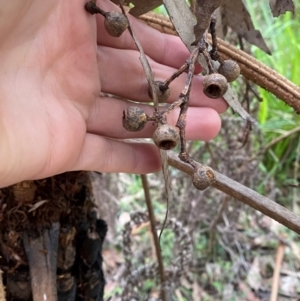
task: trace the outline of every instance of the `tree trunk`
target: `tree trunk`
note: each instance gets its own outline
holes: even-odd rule
[[[85,300],[103,300],[104,278],[102,270],[102,258],[101,254],[102,246],[107,230],[107,224],[102,220],[97,218],[89,176],[88,172],[72,172],[37,181],[25,181],[0,190],[0,267],[3,273],[2,277],[6,295],[6,300],[62,301]]]

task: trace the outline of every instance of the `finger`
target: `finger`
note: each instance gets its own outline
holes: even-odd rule
[[[98,47],[98,64],[102,87],[102,91],[111,94],[117,95],[131,100],[149,102],[151,100],[148,94],[148,83],[139,59],[139,52],[132,50],[122,50],[122,55],[118,49],[106,47]],[[203,77],[195,74],[192,84],[192,88],[190,96],[190,106],[196,106],[211,107],[219,113],[223,113],[228,107],[227,103],[222,99],[209,99],[203,92]],[[158,63],[148,58],[150,64],[152,69],[155,80],[159,80],[163,81],[169,78],[176,70],[176,69]],[[171,95],[168,102],[174,102],[179,96],[185,84],[187,74],[185,73],[172,82],[170,86]]]
[[[159,153],[155,145],[150,144],[128,143],[109,139],[91,134],[87,134],[85,140],[82,152],[78,160],[73,167],[72,170],[84,170],[104,172],[118,172],[142,174],[154,172],[158,171],[161,167]]]
[[[119,100],[114,98],[100,97],[97,101],[91,111],[91,113],[87,122],[87,132],[95,134],[118,139],[139,138],[147,138],[152,137],[155,127],[152,122],[148,122],[143,130],[139,132],[130,132],[125,129],[122,124],[123,111],[128,107],[132,105],[136,106],[137,104]],[[210,108],[196,108],[192,107],[188,109],[187,115],[186,138],[189,140],[204,140],[206,141],[214,138],[219,132],[221,125],[221,121],[218,113],[214,110]],[[168,114],[168,122],[173,125],[176,124],[179,113],[179,109],[177,109]],[[153,107],[147,105],[137,105],[142,108],[148,115],[152,115],[153,111]]]
[[[185,61],[190,55],[189,51],[180,39],[181,38],[175,36],[164,34],[152,28],[128,14],[129,21],[136,34],[137,37],[147,55],[157,62],[171,67],[178,68],[183,65]],[[121,49],[127,49],[136,50],[137,48],[130,34],[127,29],[119,38],[112,37],[107,33],[103,25],[104,21],[104,17],[100,15],[97,15],[97,44],[107,46],[114,48]],[[120,8],[109,1],[101,1],[101,8],[106,11],[120,11]],[[202,70],[199,66],[196,71],[198,73]]]

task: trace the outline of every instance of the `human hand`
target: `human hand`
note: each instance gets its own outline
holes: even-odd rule
[[[141,102],[140,106],[150,115],[153,109],[145,103],[150,101],[148,94],[148,84],[139,60],[139,55],[128,32],[117,38],[110,37],[104,29],[102,16],[93,16],[84,11],[85,0],[72,2],[56,0],[49,0],[43,3],[35,0],[25,0],[21,3],[13,1],[7,1],[1,4],[2,17],[0,24],[0,188],[24,180],[30,180],[43,178],[68,171],[81,170],[90,170],[109,172],[145,173],[157,171],[160,167],[159,152],[154,145],[143,143],[126,143],[121,139],[151,137],[155,127],[149,123],[143,131],[136,133],[126,131],[122,126],[122,111],[129,106],[130,102],[100,96],[100,91]],[[148,57],[156,80],[166,80],[190,55],[179,38],[162,34],[130,17],[133,27]],[[196,75],[193,83],[187,120],[187,139],[209,140],[217,134],[221,126],[219,114],[226,110],[227,106],[223,100],[208,99],[202,92],[202,78]],[[186,73],[171,83],[170,103],[175,101],[184,85]],[[120,10],[107,0],[98,0],[98,4],[104,11]],[[170,122],[176,124],[176,112],[170,114]]]

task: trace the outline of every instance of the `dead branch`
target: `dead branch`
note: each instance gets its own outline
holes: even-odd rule
[[[284,207],[280,205],[268,198],[263,196],[251,189],[227,177],[216,171],[214,171],[215,181],[212,186],[221,191],[250,206],[255,209],[272,218],[280,223],[285,226],[299,234],[300,234],[300,217],[295,214]],[[179,160],[176,153],[169,151],[168,154],[168,161],[170,165],[192,176],[195,170],[189,165]]]
[[[272,286],[272,290],[271,294],[270,301],[276,301],[278,297],[279,286],[280,276],[280,272],[284,255],[285,247],[285,245],[281,243],[280,243],[277,250],[275,267],[273,275]]]
[[[149,218],[150,222],[151,230],[154,242],[157,260],[158,264],[158,268],[161,280],[162,287],[164,285],[165,281],[165,276],[163,262],[161,251],[160,247],[159,240],[156,229],[156,224],[154,212],[150,195],[148,180],[146,175],[141,175],[142,183],[145,196],[146,203],[147,205]],[[164,295],[161,296],[164,298]],[[164,291],[162,288],[162,292]]]
[[[167,301],[166,294],[164,288],[165,280],[165,276],[163,262],[159,242],[155,228],[155,220],[151,201],[149,191],[148,185],[146,176],[141,176],[144,188],[145,196],[149,214],[152,232],[155,245],[159,269],[161,284],[161,296],[163,301]],[[151,89],[155,112],[159,112],[158,103],[158,98],[155,86],[153,74],[149,63],[142,47],[134,31],[131,26],[121,1],[120,2],[120,7],[123,13],[126,17],[128,21],[128,29],[131,36],[139,51],[140,55],[140,60],[149,85]],[[165,169],[165,164],[163,164],[163,168],[165,177],[165,185],[168,185],[168,173],[167,166]],[[167,200],[169,200],[168,189],[166,189],[167,196]],[[162,157],[162,161],[166,163],[167,159]]]

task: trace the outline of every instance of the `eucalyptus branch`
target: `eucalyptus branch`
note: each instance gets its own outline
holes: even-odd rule
[[[159,244],[159,240],[155,228],[155,219],[154,215],[151,201],[149,191],[147,179],[145,175],[141,176],[143,183],[146,201],[148,209],[153,238],[154,238],[155,245],[157,257],[160,276],[161,284],[161,296],[163,301],[167,301],[166,294],[164,287],[165,281],[165,276],[162,258],[160,249]],[[155,113],[159,114],[158,99],[157,93],[156,91],[155,84],[152,71],[149,63],[142,47],[134,31],[131,26],[121,1],[120,0],[120,5],[122,12],[128,21],[128,29],[140,53],[140,60],[146,76],[149,85],[151,89],[154,106]],[[165,185],[168,185],[167,166],[166,168],[163,163],[164,174],[165,176]],[[168,189],[166,189],[167,197],[167,201],[169,198]]]
[[[195,65],[196,62],[201,49],[205,49],[205,47],[203,47],[204,40],[202,38],[201,40],[196,47],[195,47],[186,63],[189,65],[188,74],[185,85],[179,97],[183,100],[181,105],[180,106],[180,112],[178,120],[176,124],[176,125],[179,129],[180,133],[180,144],[181,148],[179,158],[180,156],[180,159],[187,163],[191,164],[191,162],[187,153],[186,146],[185,132],[186,122],[186,117],[188,106],[189,99],[191,88],[192,80],[194,75]]]
[[[140,60],[146,76],[149,86],[151,87],[154,106],[155,111],[158,111],[158,101],[157,94],[155,91],[155,87],[154,80],[151,68],[143,49],[134,31],[131,26],[128,18],[122,4],[120,4],[120,5],[122,12],[126,17],[128,21],[128,30],[138,49],[140,53]]]
[[[213,60],[217,60],[219,59],[218,48],[217,38],[216,31],[216,24],[217,22],[216,13],[214,12],[211,17],[210,28],[211,37],[212,41],[212,49],[210,52],[211,57]]]
[[[170,84],[173,80],[180,76],[183,72],[187,70],[189,66],[186,62],[184,65],[180,67],[177,71],[172,74],[170,78],[166,80],[163,84],[165,88],[166,89]]]
[[[148,181],[146,175],[141,175],[142,183],[145,196],[145,200],[147,205],[148,212],[150,224],[154,242],[156,254],[158,264],[158,268],[161,280],[162,288],[162,296],[163,300],[167,300],[166,299],[163,287],[165,282],[165,276],[163,263],[159,240],[156,229],[156,224],[155,217],[151,200]]]
[[[218,44],[218,51],[222,59],[230,58],[236,61],[239,65],[241,69],[241,74],[261,87],[270,92],[293,108],[297,114],[300,114],[300,87],[299,87],[269,67],[262,63],[243,51],[227,43],[219,38],[217,38]],[[139,17],[139,18],[150,26],[160,31],[168,34],[177,35],[177,33],[169,19],[166,17],[151,13],[146,14]],[[208,35],[208,40],[211,40],[210,35]]]
[[[297,233],[300,234],[300,217],[287,209],[268,198],[263,196],[251,189],[227,177],[216,171],[212,171],[214,172],[214,181],[212,186],[221,191],[222,191],[240,201],[270,217]],[[169,151],[168,154],[168,161],[170,165],[192,176],[194,173],[194,169],[189,165],[179,160],[176,153]]]

